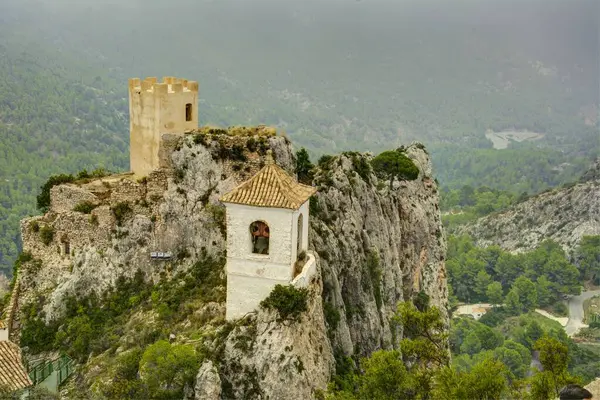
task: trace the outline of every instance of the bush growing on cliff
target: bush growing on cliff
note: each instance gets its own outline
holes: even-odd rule
[[[61,184],[73,182],[76,178],[70,174],[61,174],[59,175],[54,175],[50,176],[45,184],[41,187],[41,191],[37,198],[37,208],[41,211],[45,213],[50,205],[50,189],[54,186]]]
[[[97,205],[89,201],[83,201],[79,203],[73,208],[73,211],[78,212],[80,212],[86,214],[90,214],[93,209],[97,207]]]
[[[139,363],[142,382],[147,390],[150,399],[179,399],[184,396],[183,392],[185,387],[193,385],[195,376],[198,370],[199,364],[194,348],[190,345],[178,344],[171,344],[164,340],[160,340],[150,346],[145,350]]]
[[[419,170],[411,159],[402,152],[398,151],[385,151],[374,158],[371,162],[371,164],[376,174],[380,178],[390,180],[390,187],[392,186],[394,179],[405,180],[416,180],[419,174]]]
[[[131,206],[126,202],[121,202],[116,204],[116,205],[111,207],[111,210],[115,218],[116,222],[118,226],[121,226],[123,222],[129,215],[132,211]]]
[[[53,227],[49,225],[44,225],[39,231],[41,241],[47,246],[51,243],[54,237],[55,232]]]
[[[295,171],[297,175],[298,181],[304,184],[310,185],[312,183],[313,175],[313,171],[314,165],[311,163],[308,152],[305,148],[301,148],[296,154],[296,166]]]
[[[307,309],[307,303],[308,291],[305,287],[299,289],[291,285],[276,285],[267,298],[260,302],[260,306],[267,309],[274,309],[278,311],[281,320],[291,320],[295,321],[299,319],[301,313],[305,312]]]

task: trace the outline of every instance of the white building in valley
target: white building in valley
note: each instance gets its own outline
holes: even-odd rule
[[[258,173],[220,198],[227,208],[227,293],[226,320],[239,318],[256,309],[277,284],[291,284],[302,287],[307,286],[316,269],[314,257],[306,252],[308,243],[309,199],[317,190],[313,187],[301,184],[270,160]]]

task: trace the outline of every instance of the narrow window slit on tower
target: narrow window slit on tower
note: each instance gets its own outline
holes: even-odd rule
[[[187,122],[192,121],[192,105],[191,103],[187,103],[185,107],[186,119]]]
[[[65,241],[63,242],[64,250],[64,254],[68,256],[69,254],[70,256],[70,243],[69,241]]]
[[[269,254],[269,243],[270,231],[268,226],[265,222],[259,221],[255,221],[250,225],[250,229],[252,244],[252,252],[258,254]]]

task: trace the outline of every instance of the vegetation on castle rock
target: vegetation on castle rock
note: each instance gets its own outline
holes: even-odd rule
[[[378,177],[390,180],[390,187],[392,186],[394,179],[403,180],[414,180],[418,178],[419,170],[410,158],[405,155],[403,151],[396,150],[394,151],[385,151],[374,158],[371,162],[373,169]]]
[[[128,202],[119,202],[110,208],[113,215],[115,218],[117,226],[121,226],[125,219],[129,217],[133,211],[131,207]]]
[[[39,232],[40,238],[43,244],[48,245],[51,243],[54,237],[54,232],[55,234],[54,228],[50,225],[44,225],[44,226],[40,228]]]
[[[85,201],[78,203],[73,209],[73,211],[80,212],[86,214],[90,214],[92,210],[98,206],[98,205],[93,203],[89,201]]]
[[[304,288],[297,288],[291,285],[276,285],[268,297],[261,301],[260,306],[267,309],[277,310],[280,320],[291,320],[295,321],[299,319],[302,313],[307,310],[307,305],[308,289]]]
[[[193,315],[202,304],[221,303],[225,301],[225,282],[223,278],[224,257],[214,258],[203,253],[198,260],[190,269],[156,285],[145,280],[139,270],[132,279],[119,278],[113,288],[102,294],[93,294],[83,297],[70,296],[66,299],[64,315],[46,325],[41,307],[43,299],[30,303],[24,311],[22,322],[21,346],[27,348],[30,354],[59,349],[78,362],[85,362],[92,355],[110,354],[112,359],[119,350],[111,380],[100,386],[100,390],[108,399],[137,398],[161,399],[170,398],[181,398],[183,388],[192,382],[202,355],[196,351],[196,347],[184,344],[170,344],[166,342],[175,326],[189,326],[191,320],[195,324],[202,324]],[[153,319],[154,323],[128,327],[139,313]],[[135,340],[123,340],[123,336],[133,334],[129,329],[133,329]]]
[[[295,173],[296,171],[298,181],[304,184],[308,185],[312,184],[313,175],[313,171],[314,165],[311,163],[309,155],[305,148],[302,148],[296,152],[296,162]]]

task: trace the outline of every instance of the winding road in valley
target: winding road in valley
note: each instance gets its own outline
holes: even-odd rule
[[[584,314],[583,305],[584,301],[597,295],[600,295],[600,290],[593,290],[591,291],[586,291],[577,296],[570,298],[568,302],[569,314],[569,319],[567,324],[565,328],[567,335],[571,337],[575,334],[582,328],[588,326],[583,323]]]

